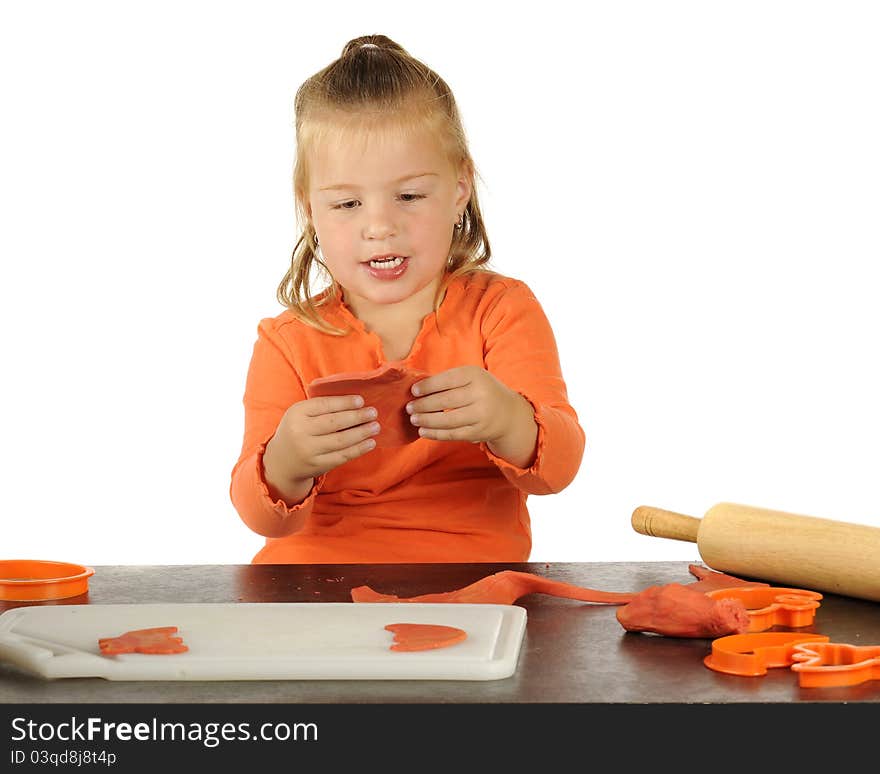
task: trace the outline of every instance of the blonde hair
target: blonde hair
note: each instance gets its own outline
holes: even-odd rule
[[[338,59],[306,80],[298,89],[295,99],[296,158],[293,177],[297,216],[301,231],[292,253],[290,266],[277,289],[277,299],[304,322],[329,333],[341,335],[347,332],[331,326],[319,313],[319,308],[338,297],[339,287],[332,279],[327,288],[313,296],[311,289],[313,268],[330,275],[317,252],[316,233],[308,214],[306,196],[308,186],[307,151],[332,129],[368,129],[389,125],[400,131],[430,130],[437,136],[453,166],[464,169],[470,178],[472,192],[459,227],[454,230],[445,280],[441,284],[434,302],[437,309],[449,282],[456,276],[479,270],[489,262],[491,251],[475,188],[475,166],[470,155],[464,130],[452,92],[442,78],[396,43],[383,35],[370,35],[349,40]]]

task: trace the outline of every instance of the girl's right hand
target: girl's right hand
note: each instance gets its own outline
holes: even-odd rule
[[[377,445],[373,438],[380,430],[375,407],[363,407],[363,398],[358,395],[320,397],[302,400],[290,406],[282,417],[275,434],[266,447],[263,459],[265,479],[273,496],[279,496],[291,505],[301,502],[311,489],[314,478],[370,451]]]

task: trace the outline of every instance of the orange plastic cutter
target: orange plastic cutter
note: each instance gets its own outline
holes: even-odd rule
[[[853,686],[867,681],[880,679],[880,645],[858,646],[848,644],[825,642],[811,642],[793,645],[792,657],[794,662],[790,668],[798,674],[800,687]]]
[[[88,591],[89,579],[95,572],[93,568],[73,563],[43,560],[0,560],[0,601],[40,601],[61,599],[83,594]]]
[[[704,658],[704,664],[711,669],[730,674],[744,676],[764,676],[768,667],[777,667],[790,666],[793,662],[794,647],[799,643],[827,642],[829,637],[818,634],[805,634],[794,632],[762,632],[764,633],[731,635],[715,639],[712,643],[711,653]]]
[[[732,598],[741,601],[747,609],[750,624],[747,632],[761,632],[776,625],[798,628],[810,625],[814,619],[816,610],[822,597],[820,593],[803,589],[765,586],[735,587],[714,590],[706,592],[708,596],[714,599]]]

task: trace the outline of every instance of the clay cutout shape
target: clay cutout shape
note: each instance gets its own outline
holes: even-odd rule
[[[433,624],[398,623],[387,625],[383,628],[394,633],[393,642],[389,650],[396,651],[407,651],[412,652],[449,647],[465,640],[468,635],[465,631],[455,627]]]
[[[179,630],[175,625],[165,627],[155,627],[129,631],[119,636],[114,637],[100,638],[98,642],[101,653],[107,655],[113,655],[126,653],[165,654],[181,653],[188,651],[188,647],[183,643],[182,637],[172,635]]]
[[[412,398],[411,385],[427,377],[427,373],[405,367],[399,364],[390,363],[372,371],[340,373],[315,379],[307,387],[308,398],[327,396],[362,395],[365,406],[371,406],[377,409],[380,432],[375,437],[377,448],[401,446],[419,439],[418,428],[412,424],[405,407]]]

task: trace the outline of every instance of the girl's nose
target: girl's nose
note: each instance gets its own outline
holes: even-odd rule
[[[381,207],[375,207],[368,210],[363,231],[363,235],[365,239],[378,240],[382,240],[394,235],[396,230],[392,216],[388,209]]]

